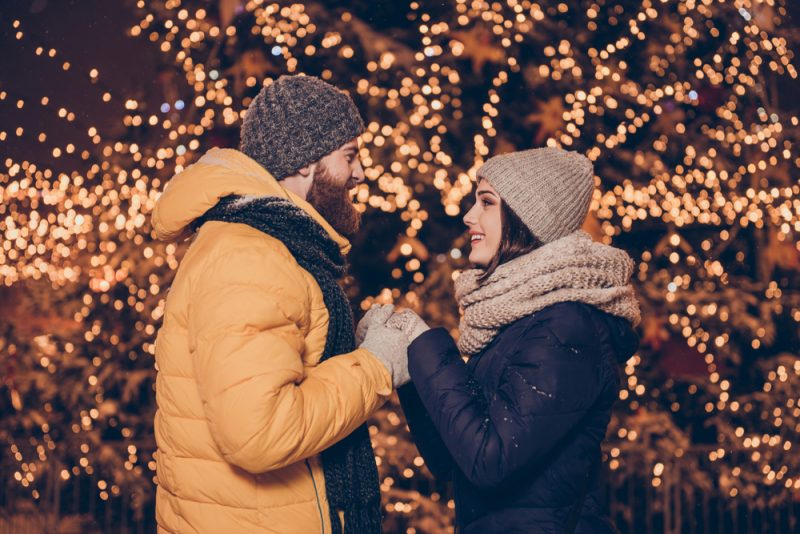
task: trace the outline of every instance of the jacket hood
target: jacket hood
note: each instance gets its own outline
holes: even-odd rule
[[[151,219],[154,236],[161,241],[174,241],[191,235],[190,224],[215,205],[221,198],[231,195],[256,196],[271,196],[288,199],[306,212],[319,223],[339,246],[343,254],[347,254],[351,247],[349,241],[338,233],[316,210],[312,205],[294,193],[286,189],[262,166],[238,150],[212,148],[195,163],[173,177],[155,204]]]
[[[626,319],[608,314],[604,314],[608,326],[609,338],[614,348],[619,362],[623,364],[635,353],[639,346],[640,339],[630,322]]]

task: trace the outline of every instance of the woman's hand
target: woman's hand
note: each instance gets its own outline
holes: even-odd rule
[[[405,309],[392,315],[387,322],[387,326],[396,328],[404,332],[410,343],[414,341],[417,337],[430,329],[428,325],[413,311],[409,309]]]

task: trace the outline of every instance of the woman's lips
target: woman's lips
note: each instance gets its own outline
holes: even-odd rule
[[[476,233],[471,233],[470,236],[470,241],[473,246],[480,243],[485,239],[485,235],[484,234]]]

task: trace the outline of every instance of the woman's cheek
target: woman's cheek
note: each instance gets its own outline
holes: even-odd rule
[[[490,240],[488,244],[489,244],[488,248],[490,253],[490,258],[493,258],[498,252],[500,244],[500,235],[493,235]]]

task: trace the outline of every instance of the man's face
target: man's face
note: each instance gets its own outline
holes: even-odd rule
[[[361,215],[356,209],[350,197],[349,191],[364,181],[364,172],[359,160],[357,140],[354,139],[322,158],[317,165],[312,185],[307,196],[309,202],[331,225],[338,232],[346,236],[352,236],[359,230]]]

